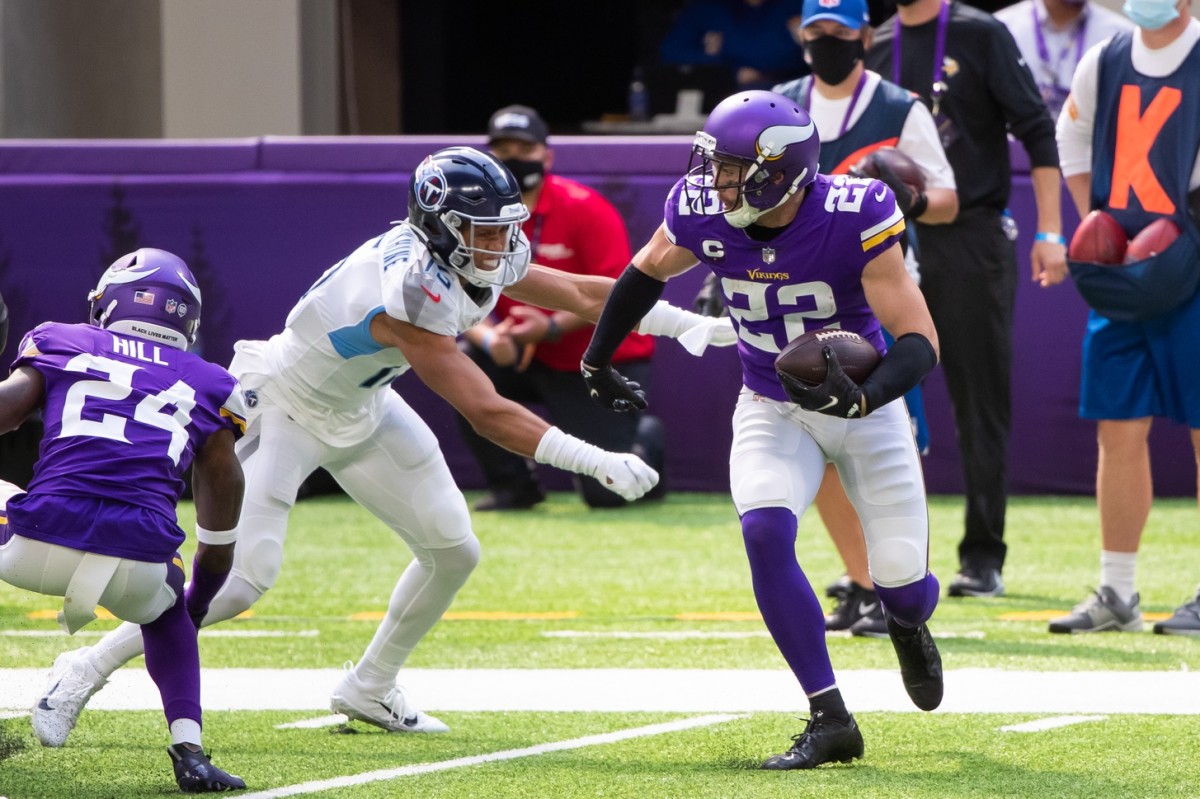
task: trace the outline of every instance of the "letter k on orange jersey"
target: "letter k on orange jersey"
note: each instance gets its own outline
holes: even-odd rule
[[[1170,215],[1175,213],[1176,207],[1159,182],[1148,160],[1150,150],[1166,122],[1181,103],[1181,92],[1175,88],[1162,86],[1143,114],[1141,114],[1141,87],[1134,85],[1124,85],[1122,89],[1117,117],[1117,133],[1109,207],[1119,209],[1127,208],[1130,189],[1135,193],[1146,212]]]

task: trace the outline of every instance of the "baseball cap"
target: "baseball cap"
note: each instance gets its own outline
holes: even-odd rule
[[[519,105],[511,105],[500,109],[493,114],[488,123],[488,143],[501,139],[514,139],[539,144],[547,143],[548,127],[536,110],[527,106]]]
[[[802,8],[802,25],[806,26],[814,22],[827,19],[835,21],[850,28],[858,29],[869,25],[869,15],[866,0],[804,0]]]

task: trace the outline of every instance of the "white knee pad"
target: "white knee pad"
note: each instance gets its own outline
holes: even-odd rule
[[[873,582],[882,587],[897,587],[911,583],[923,577],[927,570],[928,555],[925,543],[916,541],[904,536],[893,535],[881,540],[872,541],[873,536],[868,534],[867,541],[869,570]],[[872,527],[888,526],[907,527],[917,520],[892,519],[876,521]]]
[[[249,609],[265,592],[257,588],[235,569],[231,572],[222,588],[214,598],[204,619],[205,626],[232,618]]]

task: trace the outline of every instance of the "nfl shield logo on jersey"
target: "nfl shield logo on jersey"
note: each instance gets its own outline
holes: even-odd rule
[[[763,248],[762,254],[763,263],[769,265],[774,263],[776,259],[776,251],[772,248]]]

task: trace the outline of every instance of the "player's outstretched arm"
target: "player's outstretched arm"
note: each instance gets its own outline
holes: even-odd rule
[[[35,369],[28,366],[22,366],[12,372],[4,381],[0,382],[0,434],[9,432],[20,426],[42,403],[44,392],[44,377]]]
[[[567,470],[593,477],[628,501],[640,497],[658,482],[658,474],[636,456],[629,453],[611,453],[568,435],[550,425],[524,407],[500,396],[491,381],[470,358],[460,351],[452,337],[436,334],[382,313],[373,318],[370,328],[371,336],[381,344],[398,348],[423,382],[462,414],[480,435],[513,452]]]
[[[197,517],[196,532],[198,542],[189,585],[185,593],[185,607],[197,628],[207,612],[211,602],[225,581],[232,566],[238,523],[244,492],[244,476],[234,449],[235,436],[232,430],[224,429],[212,434],[197,454],[193,464],[193,493]]]

